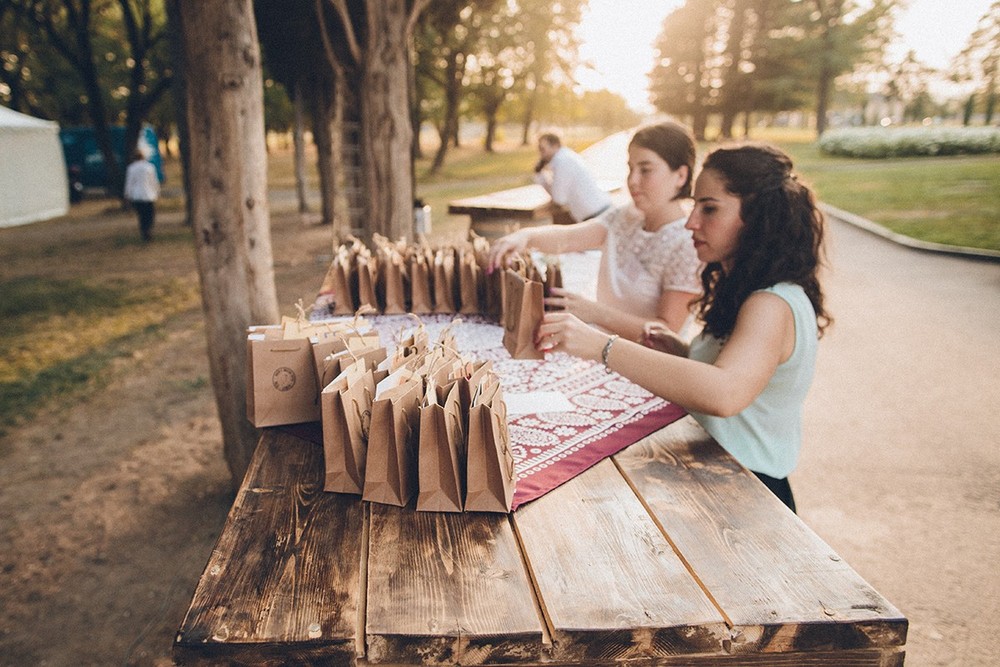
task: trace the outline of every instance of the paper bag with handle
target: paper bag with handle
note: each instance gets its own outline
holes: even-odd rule
[[[514,460],[510,447],[510,441],[506,419],[506,410],[497,376],[491,374],[475,389],[470,410],[467,449],[465,511],[510,512],[516,482]]]
[[[478,263],[475,254],[471,248],[464,248],[459,251],[459,268],[458,272],[461,304],[459,312],[465,314],[476,314],[484,312],[483,298],[485,290],[483,283],[483,272]]]
[[[375,291],[378,270],[377,259],[365,248],[356,254],[357,288],[357,302],[359,309],[366,307],[376,310],[379,305]]]
[[[426,251],[418,247],[411,256],[409,265],[410,271],[411,304],[410,309],[413,313],[425,314],[434,312],[432,281],[433,259],[429,264]]]
[[[534,343],[534,335],[544,315],[543,287],[542,283],[528,279],[518,271],[509,268],[504,271],[504,281],[502,323],[504,328],[503,344],[513,359],[544,359],[544,354],[536,349]]]
[[[418,453],[418,466],[419,488],[416,506],[417,511],[461,512],[463,508],[465,456],[463,421],[457,383],[453,383],[446,389],[429,382],[420,411],[420,423]]]
[[[457,278],[456,273],[454,248],[447,247],[437,249],[434,258],[433,286],[434,290],[434,312],[440,314],[448,314],[457,312],[456,297]]]
[[[402,314],[407,312],[406,295],[406,273],[403,258],[399,252],[393,248],[385,251],[384,256],[380,264],[379,278],[382,283],[383,305],[383,313],[388,314]]]
[[[325,388],[321,397],[322,425],[325,470],[324,491],[357,494],[362,494],[364,485],[368,438],[371,416],[371,409],[375,386],[372,372],[367,370],[363,360],[359,360],[348,368]]]
[[[416,448],[419,428],[418,423],[423,384],[420,378],[413,378],[384,392],[373,401],[363,496],[363,500],[406,507],[416,491],[417,477]]]
[[[250,327],[247,338],[247,417],[257,428],[262,427],[316,421],[320,419],[319,392],[317,388],[317,375],[310,341],[306,339],[283,340],[281,326]]]

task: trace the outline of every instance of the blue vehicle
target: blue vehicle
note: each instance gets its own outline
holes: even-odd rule
[[[107,179],[103,156],[98,146],[93,128],[87,127],[63,128],[59,133],[62,145],[69,178],[71,202],[80,201],[86,188],[107,188]],[[156,133],[150,125],[144,125],[141,129],[137,145],[155,167],[160,182],[165,181]],[[124,145],[125,126],[117,125],[109,128],[111,134],[112,148],[123,170],[130,161],[131,151],[126,151]]]

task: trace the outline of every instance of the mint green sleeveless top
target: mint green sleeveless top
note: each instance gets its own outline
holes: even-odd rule
[[[813,377],[818,343],[818,335],[815,311],[801,286],[790,283],[781,283],[760,291],[774,293],[788,303],[793,313],[795,332],[794,350],[788,360],[779,365],[764,390],[739,414],[726,418],[690,412],[712,437],[746,468],[780,479],[788,476],[796,465],[801,445],[803,403]],[[689,358],[708,363],[714,363],[725,343],[703,331],[691,342]]]

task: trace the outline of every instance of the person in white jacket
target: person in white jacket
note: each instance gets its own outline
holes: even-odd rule
[[[155,221],[155,203],[159,196],[160,190],[160,184],[154,165],[147,161],[144,155],[139,149],[132,154],[132,161],[126,169],[124,191],[124,197],[132,206],[137,213],[140,233],[142,240],[146,242],[152,241],[152,231]]]
[[[612,206],[610,195],[598,185],[581,157],[571,149],[562,145],[559,137],[551,132],[539,136],[538,145],[540,159],[535,168],[535,182],[545,188],[555,204],[567,209],[575,222],[581,222],[595,217]]]

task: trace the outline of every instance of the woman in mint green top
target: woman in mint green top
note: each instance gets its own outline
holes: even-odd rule
[[[558,350],[597,361],[662,397],[686,408],[722,446],[751,471],[794,511],[794,500],[786,477],[796,464],[801,444],[802,406],[814,372],[818,336],[829,323],[817,274],[822,254],[823,220],[812,192],[795,177],[789,156],[767,144],[746,144],[715,149],[705,160],[694,190],[695,207],[687,221],[699,259],[705,264],[701,276],[703,292],[696,306],[704,329],[689,346],[660,322],[648,324],[643,341],[626,341],[592,328],[566,312],[547,313],[535,336],[540,350]]]

